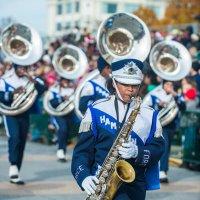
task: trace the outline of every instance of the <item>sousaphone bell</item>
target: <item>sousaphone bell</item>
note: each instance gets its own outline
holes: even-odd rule
[[[1,36],[1,47],[4,54],[14,63],[23,66],[31,65],[39,60],[42,54],[42,42],[40,37],[38,33],[33,28],[23,24],[18,23],[14,23],[4,29]],[[20,114],[24,112],[30,108],[34,102],[37,96],[37,92],[33,83],[28,80],[26,86],[24,87],[25,91],[20,94],[16,94],[12,103],[10,106],[0,103],[0,113],[6,115],[16,115]]]

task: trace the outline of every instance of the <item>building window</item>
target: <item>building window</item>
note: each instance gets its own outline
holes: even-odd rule
[[[113,3],[103,3],[102,9],[103,7],[103,13],[115,13],[117,10],[117,4]]]
[[[61,31],[62,30],[62,26],[60,22],[59,21],[56,25],[56,29],[57,31]]]
[[[66,22],[65,30],[66,29],[70,29],[71,27],[71,22]]]
[[[75,12],[77,12],[77,14],[80,10],[80,2],[76,1],[75,4]]]
[[[62,4],[58,4],[57,7],[57,15],[61,15],[63,10],[62,9]]]
[[[75,25],[76,27],[80,27],[80,21],[78,19],[76,22],[75,20]]]
[[[72,3],[70,2],[69,1],[66,5],[66,11],[67,15],[68,13],[72,13]]]
[[[129,13],[133,13],[135,11],[139,8],[139,5],[138,4],[130,3],[125,3],[124,6],[124,11]]]

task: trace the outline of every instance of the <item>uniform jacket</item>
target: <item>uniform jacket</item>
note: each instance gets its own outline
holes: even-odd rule
[[[87,82],[83,89],[81,93],[80,104],[80,109],[84,114],[87,109],[88,106],[94,102],[98,100],[103,98],[107,98],[109,95],[109,93],[106,87],[106,80],[103,76],[99,75],[98,77],[94,79]]]
[[[117,128],[123,120],[127,108],[127,104],[124,104],[118,99],[119,115],[119,122],[117,122],[117,117],[114,104],[115,96],[113,95],[108,98],[100,100],[89,106],[85,115],[82,120],[80,127],[80,138],[74,150],[72,162],[72,173],[80,187],[82,182],[87,176],[96,174],[102,164],[116,137],[118,132]],[[137,159],[131,159],[128,161],[132,164],[136,171],[136,181],[144,181],[147,189],[159,189],[158,162],[164,150],[164,140],[161,135],[162,129],[160,123],[157,118],[157,113],[151,108],[143,104],[142,103],[140,112],[137,117],[131,133],[132,138],[135,138],[139,151]],[[127,119],[135,104],[132,102],[128,111],[126,119]]]
[[[168,103],[173,100],[175,100],[180,111],[185,109],[185,103],[184,99],[182,95],[178,95],[175,97],[172,96],[172,94],[167,94],[163,88],[162,89],[162,85],[160,85],[153,90],[145,97],[144,102],[144,103],[153,108],[159,112],[162,108],[159,106],[159,102],[164,102]],[[178,119],[178,114],[175,119],[172,122],[165,126],[165,128],[170,128],[174,129],[176,128],[176,124]]]

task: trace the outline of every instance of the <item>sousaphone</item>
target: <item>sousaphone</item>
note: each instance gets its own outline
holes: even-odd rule
[[[190,71],[192,62],[190,54],[186,48],[181,44],[179,42],[166,40],[158,43],[152,48],[149,59],[151,67],[156,74],[160,77],[165,80],[173,81],[177,81],[180,80],[186,76],[189,72]],[[163,109],[160,110],[158,115],[161,122],[161,125],[164,126],[170,123],[176,116],[179,110],[174,98],[172,98]],[[144,98],[144,103],[148,99],[150,94],[154,91],[153,91]],[[155,88],[155,93],[157,89],[158,88]]]
[[[87,57],[86,56],[84,52],[79,48],[73,45],[63,45],[55,51],[52,62],[56,72],[57,72],[59,76],[63,77],[70,80],[74,80],[80,78],[86,71],[88,67]],[[53,108],[50,103],[51,92],[52,94],[51,88],[45,93],[43,101],[44,108],[48,114],[56,116],[62,116],[67,114],[71,112],[74,108],[74,95],[70,96],[68,100],[66,100],[60,104],[57,108]]]
[[[23,24],[15,23],[3,29],[1,37],[1,47],[4,54],[14,63],[23,66],[31,65],[39,60],[42,54],[42,42],[40,37],[38,33],[33,28]],[[30,108],[34,102],[37,96],[37,92],[34,86],[34,83],[27,81],[24,92],[20,94],[16,94],[12,103],[10,106],[0,103],[0,113],[6,115],[16,115],[20,114],[24,112]]]

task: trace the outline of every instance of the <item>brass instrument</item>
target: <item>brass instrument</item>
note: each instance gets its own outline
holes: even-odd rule
[[[5,55],[10,58],[12,62],[23,66],[30,65],[38,61],[40,58],[42,54],[43,49],[42,48],[42,42],[40,37],[38,33],[31,27],[29,27],[23,24],[15,23],[14,23],[3,30],[2,35],[2,39],[1,43],[2,47],[2,50]]]
[[[113,15],[104,21],[102,23],[99,28],[97,36],[97,43],[101,54],[104,58],[109,64],[115,59],[130,57],[144,61],[148,55],[150,50],[151,44],[151,40],[149,31],[145,23],[139,18],[137,16],[124,13],[118,13]],[[100,200],[112,200],[114,197],[116,192],[122,183],[123,182],[131,183],[135,178],[135,172],[132,166],[126,161],[121,159],[118,153],[118,147],[122,145],[122,143],[127,141],[130,133],[135,122],[137,116],[140,110],[141,100],[140,98],[135,99],[136,106],[124,124],[118,135],[105,159],[103,164],[97,177],[100,183],[98,184],[94,195],[87,197],[87,200],[97,199]]]
[[[83,113],[79,110],[79,105],[81,94],[81,92],[86,83],[91,80],[95,78],[100,74],[98,70],[96,69],[94,70],[84,77],[84,78],[80,83],[76,89],[75,96],[74,95],[75,108],[75,112],[77,116],[81,119],[83,117]]]
[[[163,79],[165,80],[174,81],[180,80],[188,74],[191,68],[191,64],[192,62],[190,54],[186,48],[180,43],[175,41],[171,41],[165,40],[167,41],[160,42],[155,45],[152,49],[150,53],[149,60],[151,66],[154,72]]]
[[[86,71],[88,67],[87,57],[86,56],[84,52],[79,48],[73,45],[64,45],[59,48],[56,51],[53,56],[53,60],[52,60],[55,70],[60,76],[70,80],[77,79],[83,75]],[[58,116],[62,116],[67,114],[71,112],[74,108],[74,95],[70,96],[68,100],[63,101],[57,108],[53,108],[50,103],[51,89],[51,88],[44,94],[43,104],[45,111],[51,115]]]
[[[123,142],[127,142],[128,140],[129,135],[135,122],[137,116],[140,111],[141,99],[139,98],[137,99],[136,100],[136,106],[132,111],[128,119],[124,124],[118,135],[109,152],[106,157],[98,175],[97,176],[99,183],[95,192],[95,194],[90,196],[85,199],[90,200],[95,200],[93,199],[103,200],[112,200],[116,192],[120,186],[123,182],[129,183],[135,180],[135,172],[131,164],[130,164],[126,161],[120,158],[120,156],[118,152],[118,147],[120,147],[121,146]]]
[[[168,124],[175,118],[179,111],[178,107],[174,99],[175,98],[171,98],[171,99],[167,105],[159,111],[158,116],[158,117],[160,120],[162,126],[164,126]]]
[[[191,57],[188,51],[183,45],[178,42],[174,41],[169,41],[165,40],[167,41],[160,42],[155,45],[152,49],[149,56],[150,64],[154,72],[164,80],[175,81],[179,80],[185,77],[189,72],[191,68],[191,64],[192,62]],[[173,97],[167,102],[167,104],[164,108],[160,110],[158,115],[162,126],[164,126],[170,123],[176,116],[179,110],[177,105]],[[153,91],[144,98],[144,102],[147,101],[148,97]],[[156,87],[154,93],[156,94]]]
[[[101,23],[97,33],[97,43],[100,53],[109,64],[115,59],[127,57],[132,57],[139,60],[144,61],[148,55],[151,47],[151,40],[150,33],[145,23],[138,17],[134,15],[125,13],[116,13],[111,16]]]
[[[52,62],[55,69],[58,74],[62,77],[72,80],[76,79],[82,76],[86,71],[88,67],[88,63],[87,58],[84,52],[79,48],[73,45],[64,45],[62,46],[56,50],[53,56]]]
[[[50,103],[51,89],[51,87],[45,94],[43,100],[43,105],[46,112],[51,115],[56,116],[63,116],[71,112],[74,108],[74,95],[70,96],[69,99],[66,100],[61,103],[56,107],[58,108],[53,108]]]
[[[42,54],[42,42],[40,37],[38,33],[34,29],[23,24],[14,23],[3,30],[1,40],[1,45],[3,53],[14,63],[23,66],[29,65],[34,63],[39,60]],[[33,83],[28,80],[27,79],[27,83],[24,89],[24,92],[20,94],[16,94],[12,103],[10,107],[0,102],[0,113],[7,115],[16,115],[20,114],[24,112],[30,108],[34,102],[37,96],[37,91],[36,91]]]

